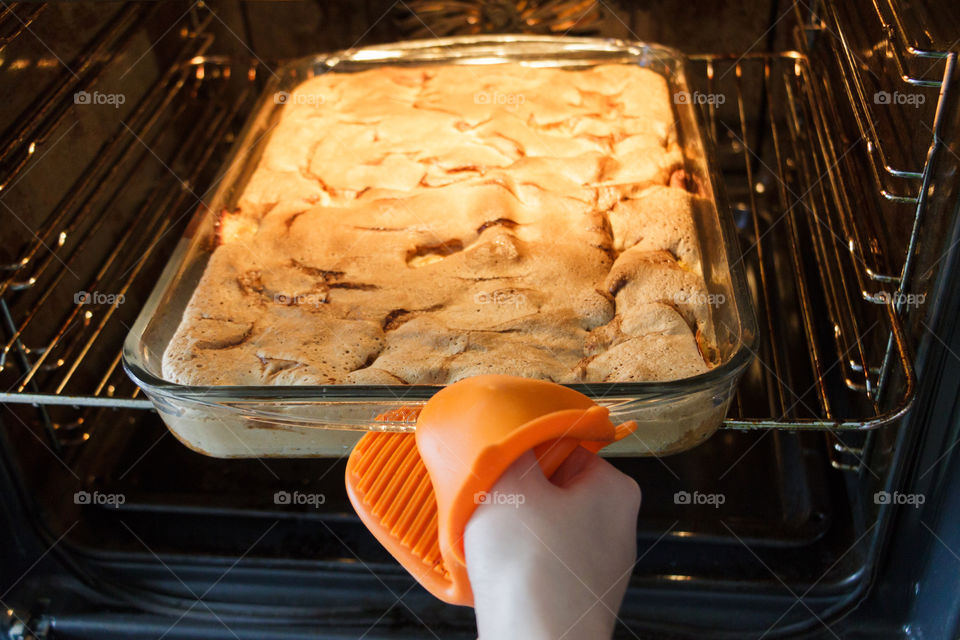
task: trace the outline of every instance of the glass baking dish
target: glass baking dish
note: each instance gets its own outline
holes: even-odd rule
[[[674,101],[677,139],[684,152],[684,169],[712,205],[697,219],[705,283],[717,302],[712,308],[718,365],[703,374],[675,381],[640,383],[596,383],[569,385],[610,408],[613,421],[637,420],[639,427],[635,434],[604,450],[605,455],[665,455],[691,447],[708,438],[722,423],[740,376],[752,358],[756,336],[755,318],[731,218],[694,99],[686,80],[684,57],[674,50],[646,43],[584,38],[521,36],[486,36],[413,41],[344,51],[295,61],[283,66],[269,82],[231,152],[223,178],[212,197],[198,209],[124,343],[124,368],[151,400],[170,430],[191,449],[215,457],[324,457],[345,455],[365,431],[412,431],[412,422],[374,422],[377,415],[399,407],[421,405],[442,387],[425,385],[221,386],[185,386],[163,379],[160,361],[215,246],[217,211],[232,210],[262,153],[284,101],[274,98],[319,74],[353,72],[391,65],[479,64],[518,62],[526,65],[581,69],[601,64],[618,63],[640,65],[665,76]]]

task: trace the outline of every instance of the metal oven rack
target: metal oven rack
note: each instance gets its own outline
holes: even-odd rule
[[[944,188],[955,179],[957,159],[944,142],[956,139],[954,120],[958,102],[957,56],[959,24],[953,11],[939,11],[935,22],[924,3],[873,0],[867,3],[823,2],[793,5],[798,21],[797,44],[808,56],[809,66],[817,70],[821,104],[828,105],[825,123],[854,122],[839,138],[851,145],[853,162],[837,162],[837,192],[846,199],[839,209],[850,221],[843,228],[850,255],[862,267],[854,270],[862,299],[882,304],[891,302],[906,333],[916,339],[927,329],[922,320],[925,304],[937,302],[927,298],[932,268],[944,257],[942,242],[953,210]],[[835,432],[831,436],[834,467],[859,468],[873,434],[855,436],[857,445]],[[826,125],[825,146],[837,139]],[[884,362],[889,364],[891,352],[889,342]],[[887,382],[881,370],[880,383]]]
[[[810,65],[822,54],[813,49],[776,55],[698,56],[691,61],[692,83],[704,97],[703,116],[717,147],[723,177],[741,235],[748,275],[760,315],[761,341],[756,360],[745,377],[725,426],[738,429],[775,428],[830,430],[833,434],[832,451],[837,468],[856,468],[868,442],[857,434],[897,419],[910,407],[914,386],[910,333],[915,269],[918,251],[930,230],[924,219],[930,207],[921,188],[940,178],[936,151],[943,101],[955,98],[956,88],[931,79],[937,69],[903,80],[937,95],[929,124],[930,142],[921,163],[886,172],[896,141],[867,125],[859,76],[847,68],[852,42],[817,15],[801,16],[805,37],[820,32],[844,93]],[[184,28],[166,35],[180,48],[175,62],[115,116],[106,140],[35,226],[23,218],[0,271],[1,403],[38,405],[55,446],[69,446],[89,439],[90,412],[151,409],[151,405],[123,373],[120,361],[122,339],[192,212],[217,180],[219,164],[269,70],[263,64],[206,56],[212,14],[199,3],[186,16]],[[18,220],[17,186],[47,155],[67,152],[72,121],[82,117],[74,95],[104,89],[131,60],[112,60],[107,52],[155,9],[133,4],[117,14],[94,44],[71,61],[72,72],[5,135],[0,157],[0,203]],[[918,56],[938,61],[941,77],[954,78],[955,52],[932,53],[910,44],[901,51],[904,65]],[[9,46],[28,19],[5,10],[0,16],[0,49]],[[882,220],[895,216],[907,233],[885,238]],[[905,16],[891,17],[878,9],[877,17],[908,29]],[[856,120],[860,136],[839,129],[838,122]],[[887,178],[910,194],[890,199]],[[828,4],[824,16],[838,15]]]
[[[0,234],[4,246],[0,253],[0,403],[39,406],[37,430],[45,430],[56,450],[88,441],[95,412],[123,409],[145,410],[153,408],[120,367],[122,341],[146,295],[204,194],[216,183],[220,164],[257,93],[264,70],[258,62],[233,63],[204,56],[214,39],[209,30],[215,19],[213,12],[191,9],[154,42],[140,40],[144,25],[156,20],[159,6],[124,4],[72,58],[38,63],[38,78],[45,67],[59,69],[59,74],[3,135],[0,151],[0,213],[7,222]],[[0,55],[12,57],[11,68],[27,63],[16,59],[17,37],[42,39],[30,27],[47,5],[31,9],[9,4],[0,17]],[[151,69],[147,54],[153,47],[175,50],[169,69]],[[65,184],[40,174],[76,171]],[[44,212],[45,181],[50,183],[52,201]],[[96,95],[114,96],[114,102],[97,103]],[[138,78],[152,75],[155,79],[146,85]]]
[[[914,382],[909,345],[892,295],[864,295],[863,282],[869,269],[851,248],[850,238],[863,233],[852,211],[866,195],[852,190],[847,159],[856,143],[839,144],[843,139],[833,128],[836,107],[818,85],[805,54],[790,52],[779,55],[707,56],[696,59],[704,93],[711,98],[703,109],[708,128],[720,151],[724,180],[736,215],[750,283],[756,301],[763,338],[753,367],[739,391],[725,426],[742,429],[765,428],[823,429],[834,433],[834,466],[851,467],[864,455],[863,443],[840,437],[841,432],[868,430],[897,419],[909,408]]]

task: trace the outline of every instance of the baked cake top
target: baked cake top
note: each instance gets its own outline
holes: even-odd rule
[[[661,75],[632,65],[604,65],[581,71],[499,64],[385,68],[355,73],[328,73],[305,82],[286,98],[282,114],[234,211],[222,212],[217,246],[163,358],[163,376],[178,383],[202,385],[322,384],[444,384],[475,374],[497,372],[567,382],[669,380],[702,373],[713,334],[695,221],[707,203],[686,188],[667,84]]]

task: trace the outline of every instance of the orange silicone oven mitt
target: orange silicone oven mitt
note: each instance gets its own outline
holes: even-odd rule
[[[472,606],[473,598],[466,570],[463,543],[464,528],[480,502],[507,468],[528,450],[534,450],[543,473],[549,478],[578,445],[594,452],[632,432],[636,426],[632,421],[615,427],[608,418],[609,411],[578,392],[555,383],[503,375],[483,375],[462,380],[436,393],[418,414],[415,434],[371,432],[363,436],[349,457],[346,472],[346,488],[351,501],[362,521],[386,548],[428,591],[447,603]],[[410,410],[386,417],[402,420],[417,414]]]

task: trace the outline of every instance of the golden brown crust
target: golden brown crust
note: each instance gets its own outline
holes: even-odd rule
[[[220,241],[163,358],[164,377],[185,384],[442,384],[479,373],[500,372],[565,382],[667,380],[706,371],[695,336],[712,334],[695,224],[701,202],[674,177],[684,162],[673,137],[673,117],[665,80],[651,71],[628,65],[604,65],[584,71],[504,65],[382,69],[349,74],[326,74],[307,81],[293,92],[235,211],[223,213]]]

